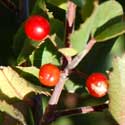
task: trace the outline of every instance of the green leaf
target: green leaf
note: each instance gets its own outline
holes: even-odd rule
[[[49,37],[52,39],[50,39],[54,46],[58,48],[60,48],[65,47],[64,42],[55,34],[54,34]]]
[[[119,56],[123,55],[123,54],[125,51],[125,36],[123,35],[122,35],[118,37],[115,42],[110,52],[111,57],[112,56],[116,55]]]
[[[113,18],[114,18],[123,14],[123,10],[121,5],[117,2],[113,0],[108,0],[110,1],[105,2],[98,7],[97,6],[96,12],[97,10],[97,13],[95,17],[94,24],[93,22],[92,35],[94,36],[95,33],[97,29],[98,28],[103,25],[107,22]]]
[[[6,102],[7,101],[1,101],[0,99],[0,110],[1,112],[5,112],[11,116],[12,117],[16,119],[22,123],[23,125],[27,125],[27,124],[23,115],[20,111],[11,105]]]
[[[24,72],[31,74],[37,78],[38,78],[39,70],[39,69],[33,66],[29,67],[24,67],[18,66],[15,68],[17,68]]]
[[[37,14],[35,13],[39,14],[38,13],[45,16],[45,14],[44,13],[40,13],[42,12],[40,11],[45,12],[45,11],[48,12],[46,6],[45,0],[36,0],[35,4],[32,10],[31,14]]]
[[[82,86],[78,85],[72,81],[73,80],[68,79],[65,84],[65,89],[70,93],[76,93],[74,92]]]
[[[13,42],[13,51],[14,51],[16,56],[18,56],[18,55],[22,48],[24,43],[24,41],[26,37],[25,32],[24,34],[23,23],[21,26],[17,31],[14,37]]]
[[[119,22],[117,23],[112,25],[108,27],[96,36],[95,35],[95,39],[98,41],[96,42],[102,42],[116,37],[125,33],[125,22]]]
[[[34,50],[42,43],[34,41],[33,41],[27,38],[24,40],[24,44],[20,53],[17,59],[17,64],[19,65],[25,62],[29,56],[33,51]]]
[[[30,122],[29,123],[30,125],[34,125],[35,123],[32,110],[31,109],[30,107],[28,110],[28,117]]]
[[[93,37],[97,29],[113,18],[117,17],[118,16],[123,14],[122,6],[117,2],[115,1],[108,1],[96,7],[94,11],[90,17],[82,24],[81,25],[79,29],[72,33],[70,38],[71,42],[73,48],[77,50],[76,51],[80,52],[83,48],[88,40],[91,34]]]
[[[96,12],[94,11],[92,15],[82,24],[81,24],[80,28],[72,33],[70,37],[71,42],[72,46],[75,50],[79,52],[83,49],[86,44],[87,40],[88,41],[92,28],[94,19],[95,19]]]
[[[32,92],[45,94],[46,95],[50,94],[49,93],[45,91],[42,87],[38,86],[37,86],[33,84],[21,77],[20,76],[17,72],[10,67],[4,67],[0,69],[0,89],[2,92],[4,94],[11,98],[18,97],[16,98],[22,99],[28,94]]]
[[[82,18],[84,20],[85,20],[90,16],[93,10],[94,6],[93,2],[95,1],[92,0],[84,0],[85,3],[83,4],[85,5],[80,4],[80,7],[82,5],[81,12],[80,10]]]
[[[62,48],[57,50],[63,54],[63,55],[68,56],[73,56],[77,54],[77,51],[72,48]]]
[[[51,33],[51,35],[55,34],[60,38],[63,40],[64,38],[64,34],[65,28],[64,30],[65,27],[63,23],[59,20],[54,18],[52,18],[50,19],[51,31],[50,35]]]
[[[31,53],[30,58],[32,65],[34,65],[38,67],[39,67],[44,64],[48,63],[52,63],[56,65],[59,65],[59,56],[60,58],[59,53],[55,47],[52,43],[52,42],[48,40],[49,41],[47,41],[39,47],[40,48],[32,52],[32,55]]]
[[[125,39],[125,36],[123,35],[119,36],[118,38],[116,38],[114,43],[111,49],[110,48],[110,52],[106,58],[107,60],[105,64],[106,64],[106,67],[112,67],[112,60],[114,57],[115,56],[119,56],[123,55],[123,54],[125,51],[125,41],[124,43]],[[107,71],[107,68],[106,69]]]
[[[115,58],[113,61],[113,72],[111,73],[109,83],[110,83],[109,92],[109,97],[110,101],[109,105],[109,109],[111,113],[115,119],[120,125],[124,125],[125,121],[125,109],[124,111],[125,103],[125,96],[124,92],[125,88],[125,83],[124,85],[125,81],[125,56],[124,54],[121,58],[119,57]]]

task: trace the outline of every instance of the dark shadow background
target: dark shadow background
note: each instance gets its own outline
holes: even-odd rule
[[[11,56],[13,55],[12,48],[13,37],[16,32],[18,25],[18,17],[17,17],[15,12],[13,12],[7,8],[0,2],[0,65],[7,65]]]

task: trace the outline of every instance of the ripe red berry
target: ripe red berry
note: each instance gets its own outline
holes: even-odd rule
[[[109,85],[107,77],[103,74],[101,73],[94,73],[92,74],[88,77],[86,81],[86,85],[87,89],[90,94],[91,95],[95,97],[100,98],[106,95],[107,91],[108,91],[108,87]]]
[[[27,36],[31,39],[37,41],[41,41],[42,40],[49,34],[50,30],[50,25],[48,21],[43,17],[38,15],[33,15],[29,17],[25,22],[24,26],[24,30]]]
[[[46,64],[40,67],[39,75],[39,79],[42,85],[46,86],[51,87],[55,86],[58,82],[60,77],[60,71],[55,65],[51,64]]]

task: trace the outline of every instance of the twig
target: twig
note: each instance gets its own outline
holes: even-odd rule
[[[71,34],[74,30],[75,19],[76,13],[76,4],[73,2],[69,0],[68,1],[68,7],[66,17],[66,26],[65,30],[66,28],[65,35],[65,47],[71,48],[69,47],[71,47],[70,40],[69,38]],[[73,59],[69,56],[64,56],[62,59],[62,69],[64,69],[67,64],[71,62],[70,61]]]
[[[99,0],[94,0],[94,8],[96,8],[99,4]]]
[[[64,86],[65,81],[69,78],[66,77],[69,75],[70,71],[71,70],[75,68],[80,62],[88,53],[92,48],[96,42],[96,41],[94,38],[90,40],[86,46],[86,48],[73,59],[70,57],[65,57],[63,60],[63,72],[61,74],[60,79],[57,85],[56,85],[48,103],[48,105],[44,114],[40,121],[39,125],[46,125],[49,121],[53,121],[51,120],[53,119],[56,108],[56,106],[58,102],[62,91]],[[65,45],[66,47],[70,47],[71,46],[70,43],[69,37],[72,32],[73,32],[75,19],[76,7],[76,6],[72,1],[68,0],[68,9],[66,17],[66,32]]]
[[[50,99],[49,102],[50,105],[56,105],[57,104],[62,91],[65,81],[67,80],[68,72],[66,69],[65,72],[61,73],[60,79],[58,84],[56,86]],[[57,95],[57,93],[58,93],[58,94]]]
[[[75,68],[80,62],[88,53],[92,48],[95,44],[96,42],[96,41],[93,37],[86,46],[86,48],[77,55],[71,62],[67,67],[68,70],[71,70]]]
[[[87,106],[81,107],[70,109],[62,110],[54,111],[53,115],[54,116],[50,118],[52,119],[47,118],[50,120],[47,120],[47,123],[49,123],[59,118],[59,117],[66,116],[76,115],[83,114],[87,114],[93,112],[100,112],[107,108],[108,108],[108,104],[106,101],[106,103],[94,106]]]
[[[108,104],[106,103],[103,104],[94,106],[89,106],[77,108],[64,110],[60,111],[56,111],[55,113],[56,117],[56,119],[61,116],[77,115],[78,114],[86,114],[92,112],[100,112],[107,108],[108,108]]]
[[[59,82],[56,86],[50,99],[48,105],[44,114],[41,120],[40,121],[39,125],[43,124],[41,125],[47,124],[46,121],[47,118],[48,120],[48,117],[53,117],[53,114],[55,110],[56,106],[56,104],[57,104],[63,88],[64,84],[67,79],[68,73],[69,75],[69,70],[68,70],[64,68],[68,65],[66,64],[69,64],[72,59],[73,58],[66,56],[68,57],[63,57],[62,60],[62,66],[63,72],[61,73]],[[68,0],[68,10],[66,16],[66,27],[65,42],[65,47],[70,47],[70,42],[69,37],[72,32],[73,32],[74,28],[75,17],[76,11],[76,3],[75,5],[72,1]]]
[[[62,72],[60,78],[59,82],[56,86],[48,103],[48,107],[47,105],[46,110],[41,120],[40,121],[39,125],[47,125],[47,122],[52,121],[53,117],[54,117],[54,113],[56,109],[56,106],[58,102],[60,96],[65,82],[67,78],[68,73],[64,72]]]
[[[65,41],[65,45],[66,47],[70,47],[71,46],[70,43],[69,37],[70,35],[74,30],[75,17],[76,13],[76,4],[69,0],[68,3],[68,10],[66,16],[66,32]]]
[[[45,123],[46,121],[47,118],[48,120],[48,116],[52,118],[54,114],[55,108],[56,110],[56,106],[58,102],[60,96],[63,89],[64,84],[67,79],[67,77],[69,73],[69,71],[76,67],[79,63],[87,54],[92,48],[96,42],[96,41],[95,39],[91,39],[84,50],[72,60],[70,64],[63,70],[65,71],[61,73],[60,79],[58,83],[54,89],[54,90],[50,99],[48,105],[46,109],[46,112],[44,114],[42,119],[41,120],[39,125],[43,125],[47,123]]]
[[[60,78],[59,82],[56,86],[51,97],[49,101],[49,105],[56,105],[57,104],[62,90],[65,82],[67,80],[67,76],[68,76],[70,70],[74,69],[79,63],[88,53],[92,48],[96,42],[96,40],[95,39],[91,39],[84,50],[74,58],[71,62],[64,70],[64,72],[62,72]]]

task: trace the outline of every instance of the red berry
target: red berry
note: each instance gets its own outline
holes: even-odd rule
[[[91,74],[87,79],[86,84],[87,89],[90,94],[91,95],[95,97],[100,98],[106,95],[107,91],[108,91],[108,87],[109,85],[107,77],[103,74],[101,73],[95,73]]]
[[[55,65],[51,64],[46,64],[40,67],[39,75],[39,79],[42,85],[46,86],[51,87],[55,86],[58,82],[60,77],[60,71]]]
[[[29,17],[25,22],[24,26],[24,30],[27,36],[31,39],[37,41],[41,41],[42,40],[49,34],[50,30],[50,24],[49,23],[45,18],[38,15],[33,15]]]

